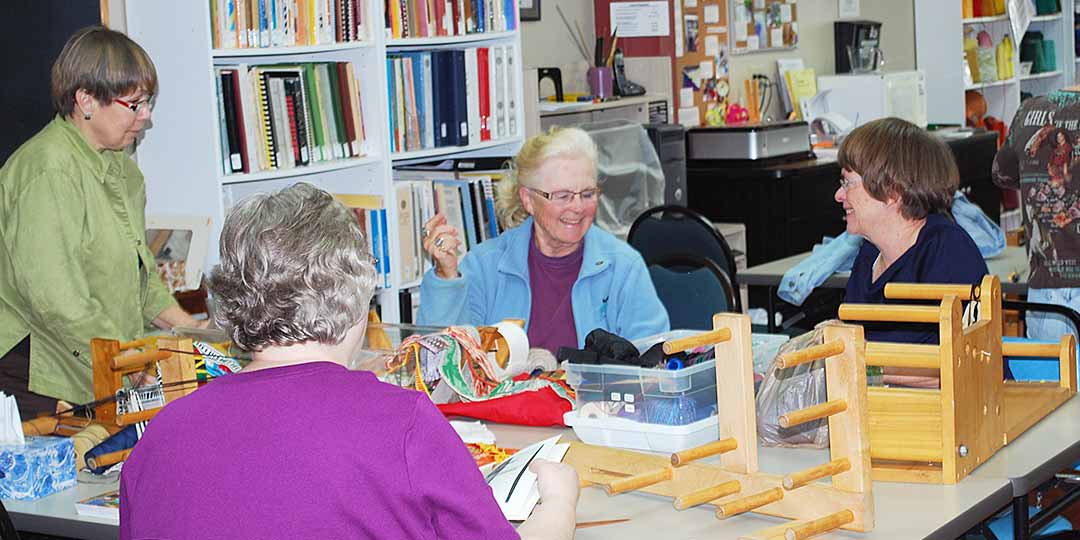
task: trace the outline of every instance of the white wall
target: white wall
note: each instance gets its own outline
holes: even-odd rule
[[[565,92],[588,92],[585,74],[590,62],[584,58],[575,45],[556,8],[558,5],[571,25],[579,24],[587,45],[586,52],[591,55],[595,41],[594,4],[592,0],[541,0],[541,21],[522,21],[522,31],[523,63],[526,70],[542,67],[557,67],[561,68]],[[544,83],[544,90],[540,95],[549,95],[553,93],[550,83]]]

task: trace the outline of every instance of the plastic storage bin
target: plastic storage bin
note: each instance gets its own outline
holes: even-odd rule
[[[718,436],[715,361],[710,360],[680,370],[650,369],[620,365],[567,365],[567,381],[577,392],[575,410],[565,414],[564,421],[573,428],[578,437],[585,443],[662,452],[677,451],[716,440]],[[760,365],[767,367],[781,344],[789,339],[786,335],[754,334],[752,338],[755,368]],[[644,352],[657,343],[701,333],[689,330],[675,330],[666,333],[634,341],[639,351]]]

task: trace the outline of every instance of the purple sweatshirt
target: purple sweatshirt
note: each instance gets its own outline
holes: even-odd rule
[[[318,362],[235,374],[216,380],[164,408],[151,423],[122,470],[120,539],[168,538],[173,540],[222,538],[515,539],[519,536],[503,516],[466,447],[426,396],[379,382],[370,372],[351,372],[336,363]]]

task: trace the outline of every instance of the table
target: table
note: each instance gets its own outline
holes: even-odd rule
[[[1011,484],[1004,477],[967,478],[956,485],[943,485],[875,482],[873,486],[877,521],[875,529],[868,533],[841,531],[819,537],[823,539],[914,539],[953,540],[1010,502]],[[733,538],[782,523],[780,519],[752,514],[738,516],[722,521],[716,519],[710,507],[699,507],[680,512],[674,509],[670,499],[647,494],[629,493],[609,498],[601,488],[587,488],[582,490],[576,519],[581,522],[631,518],[628,522],[577,530],[577,540],[618,538],[622,540],[651,540],[659,537],[675,539]],[[759,448],[761,470],[779,473],[800,470],[829,461],[826,450]],[[542,438],[561,433],[568,439],[576,440],[571,429],[531,428],[491,424],[499,445],[521,447]]]
[[[17,530],[49,535],[92,540],[116,540],[119,534],[117,521],[79,515],[74,506],[76,502],[99,494],[118,489],[118,482],[107,484],[89,484],[79,483],[75,488],[62,491],[35,501],[3,501],[5,506]]]
[[[754,266],[736,273],[739,285],[758,286],[768,287],[768,296],[769,332],[775,332],[774,317],[776,310],[776,290],[786,272],[810,256],[811,252],[804,252],[774,261]],[[1029,273],[1029,264],[1025,247],[1007,246],[1002,254],[986,260],[989,270],[1001,279],[1003,294],[1023,295],[1027,293],[1027,281]],[[851,272],[836,272],[818,287],[822,288],[845,289]]]
[[[988,478],[1008,478],[1011,487],[1013,500],[1014,538],[1018,540],[1024,540],[1030,537],[1030,524],[1027,512],[1027,495],[1037,487],[1051,478],[1058,472],[1080,460],[1080,400],[1075,396],[999,451],[990,459],[972,473],[971,477]]]

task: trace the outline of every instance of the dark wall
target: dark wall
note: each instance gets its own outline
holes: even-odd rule
[[[6,21],[4,31],[0,33],[0,71],[3,81],[0,103],[0,163],[5,162],[11,153],[46,124],[53,115],[49,90],[51,66],[69,36],[79,28],[100,23],[100,0],[6,0],[0,3],[0,20]]]

